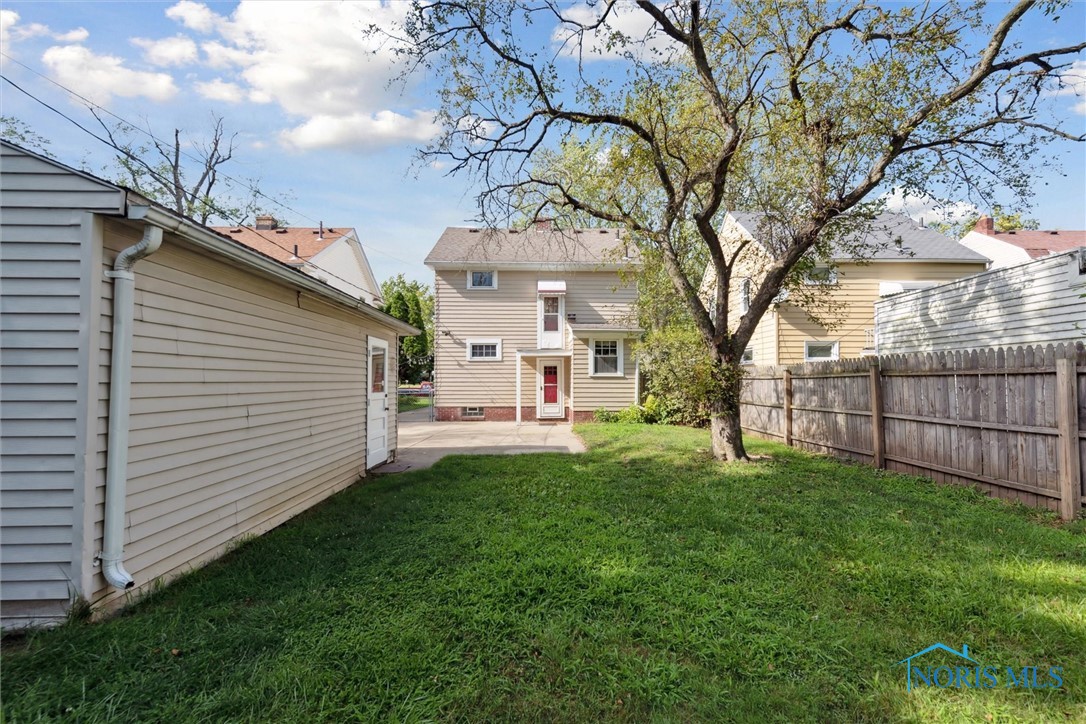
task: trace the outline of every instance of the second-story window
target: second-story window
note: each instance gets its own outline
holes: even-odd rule
[[[741,288],[740,304],[739,309],[741,314],[746,314],[749,309],[752,295],[752,281],[748,278],[743,280]]]
[[[837,283],[837,273],[835,269],[819,266],[812,269],[804,276],[804,284],[813,286],[822,285],[833,285]]]
[[[538,328],[537,343],[540,349],[561,349],[564,344],[564,333],[565,329],[562,321],[564,313],[564,295],[558,294],[540,294],[538,301]]]
[[[557,332],[559,329],[559,299],[555,296],[543,297],[543,332]]]
[[[496,271],[491,270],[489,271],[468,271],[468,289],[497,289],[497,275]]]

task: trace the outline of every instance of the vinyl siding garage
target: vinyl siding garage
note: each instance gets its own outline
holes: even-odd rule
[[[410,332],[404,325],[339,293],[224,239],[233,259],[212,248],[217,236],[181,220],[185,230],[165,234],[160,250],[136,264],[130,421],[124,527],[125,563],[139,590],[220,555],[238,536],[262,533],[361,478],[378,460],[367,460],[367,412],[370,384],[370,340],[384,340],[389,350],[386,390],[395,390],[397,333]],[[56,207],[44,215],[11,210],[15,195],[3,197],[3,448],[2,615],[5,628],[57,620],[77,594],[104,611],[126,601],[126,594],[108,585],[94,559],[102,549],[110,389],[112,281],[104,275],[119,251],[140,241],[145,222],[119,218],[126,192],[114,188],[112,216],[64,209],[77,198],[55,197]],[[395,404],[388,415],[388,455],[395,451]],[[7,284],[9,277],[34,279],[34,296],[27,284]],[[5,158],[5,184],[15,184]],[[10,219],[35,221],[15,229]],[[212,247],[194,242],[204,233]]]

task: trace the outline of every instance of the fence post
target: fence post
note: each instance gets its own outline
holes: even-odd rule
[[[870,361],[869,374],[870,404],[871,404],[872,422],[873,464],[878,468],[885,468],[885,437],[883,411],[883,396],[881,372],[878,358],[874,358]]]
[[[786,445],[792,446],[792,421],[793,417],[792,410],[792,375],[790,369],[784,369],[783,374],[784,398],[784,440]]]
[[[1082,483],[1079,453],[1078,406],[1077,393],[1077,374],[1073,346],[1070,355],[1057,357],[1056,362],[1056,385],[1055,396],[1057,403],[1057,422],[1059,434],[1059,512],[1062,519],[1069,520],[1074,518],[1079,509]]]

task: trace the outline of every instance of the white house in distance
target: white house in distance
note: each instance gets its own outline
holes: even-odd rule
[[[0,142],[0,412],[0,626],[11,628],[61,621],[74,601],[83,598],[99,610],[114,609],[136,593],[219,556],[240,536],[263,533],[347,486],[395,455],[396,407],[387,397],[395,394],[397,337],[419,331],[342,291],[116,185],[5,142]]]
[[[1048,230],[1019,230],[1002,232],[995,230],[994,221],[990,216],[982,216],[971,231],[960,240],[961,244],[983,255],[992,261],[991,268],[995,269],[1019,264],[1053,254],[1074,250],[1086,246],[1086,231]]]
[[[454,227],[445,230],[425,261],[435,272],[435,407],[438,420],[493,420],[506,421],[589,420],[596,409],[618,410],[637,403],[639,395],[638,367],[632,344],[640,332],[633,319],[637,285],[622,271],[636,271],[640,261],[635,244],[624,244],[620,230],[607,228],[559,229],[542,220],[526,229],[486,229]]]
[[[382,305],[380,286],[375,277],[355,229],[341,227],[282,227],[271,215],[256,216],[254,227],[209,227],[214,230],[279,261],[296,267],[310,275],[373,306]]]

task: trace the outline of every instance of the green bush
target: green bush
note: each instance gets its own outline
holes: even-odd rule
[[[665,405],[653,395],[649,395],[646,399],[644,405],[633,405],[618,411],[610,411],[604,408],[597,409],[594,413],[594,417],[597,422],[612,422],[642,424],[657,424],[665,421]]]

